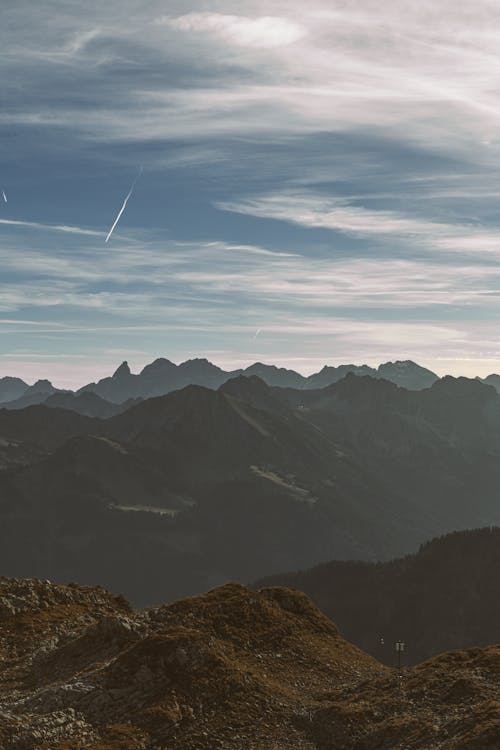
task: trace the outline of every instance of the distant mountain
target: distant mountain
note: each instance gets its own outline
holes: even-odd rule
[[[258,376],[270,386],[299,389],[313,389],[322,388],[339,381],[348,373],[383,378],[409,389],[418,390],[430,387],[438,378],[434,373],[410,361],[385,363],[375,369],[368,366],[342,365],[335,367],[326,366],[319,372],[308,377],[291,370],[257,362],[244,369],[225,371],[205,359],[192,359],[177,365],[165,358],[159,358],[144,367],[140,373],[133,375],[127,362],[123,362],[111,376],[83,386],[76,394],[92,393],[109,403],[120,404],[138,399],[146,399],[163,395],[190,385],[197,385],[216,389],[229,380],[240,375],[249,377]],[[10,409],[18,409],[43,402],[54,393],[66,394],[72,392],[55,388],[49,381],[39,380],[32,386],[27,386],[23,381],[13,378],[3,378],[0,382],[0,402]],[[83,409],[86,414],[88,410],[83,402],[68,400],[63,407]],[[101,416],[96,410],[98,402],[94,402],[94,410],[89,405],[92,415]]]
[[[492,386],[500,393],[500,375],[496,374],[492,374],[481,380],[483,381],[482,382]]]
[[[406,641],[405,663],[417,663],[444,650],[483,646],[498,642],[498,625],[500,621],[500,528],[486,528],[478,530],[454,533],[423,545],[417,554],[385,563],[349,562],[330,562],[305,571],[269,577],[257,583],[257,587],[282,585],[303,590],[322,611],[335,620],[344,636],[380,660],[394,665],[394,643],[402,638]]]
[[[377,369],[377,377],[387,380],[396,384],[409,390],[421,390],[429,388],[438,380],[438,376],[431,371],[411,361],[398,361],[381,364]]]
[[[333,548],[342,556],[370,557],[376,549],[387,555],[395,548],[403,524],[408,529],[416,519],[404,509],[394,522],[379,517],[377,508],[383,501],[397,503],[395,494],[358,464],[355,455],[347,458],[322,432],[273,398],[271,389],[256,377],[245,380],[256,395],[268,390],[268,408],[259,408],[228,393],[194,386],[143,402],[108,420],[91,419],[66,411],[39,406],[19,411],[0,411],[0,437],[22,444],[27,441],[40,447],[41,460],[31,466],[0,474],[0,570],[16,575],[64,576],[85,582],[100,570],[100,581],[126,591],[136,601],[147,602],[193,592],[230,577],[248,580],[273,570],[284,570],[298,563],[303,566],[328,558]],[[145,570],[176,570],[175,575],[150,575],[145,584]]]
[[[19,378],[13,377],[2,377],[0,380],[0,404],[20,398],[29,387],[24,381]]]
[[[377,368],[372,368],[366,365],[357,366],[353,365],[341,365],[337,367],[331,367],[325,366],[320,372],[310,376],[305,387],[313,389],[325,387],[341,380],[349,373],[359,376],[367,376],[384,379],[411,390],[421,390],[429,387],[439,378],[435,373],[411,361],[398,361],[382,364]]]
[[[31,406],[43,403],[48,397],[56,393],[61,393],[65,392],[55,388],[49,380],[37,380],[34,385],[27,387],[19,398],[2,404],[3,408],[10,409],[22,409]]]
[[[475,380],[445,378],[423,391],[409,391],[382,379],[349,375],[335,384],[316,390],[272,388],[255,376],[237,376],[216,390],[191,385],[161,397],[144,400],[115,416],[99,419],[44,405],[0,412],[0,464],[7,469],[0,473],[0,570],[11,575],[88,581],[96,578],[144,604],[192,593],[230,578],[249,581],[272,572],[308,567],[328,559],[388,559],[414,550],[428,538],[456,529],[500,523],[498,488],[500,484],[500,397],[493,388]]]
[[[89,384],[80,389],[77,393],[92,392],[104,399],[116,403],[121,403],[130,399],[139,398],[144,399],[166,394],[189,385],[200,385],[216,389],[233,374],[225,372],[205,359],[188,360],[178,366],[166,359],[158,359],[144,367],[142,371],[137,375],[132,374],[127,362],[123,362],[111,377],[105,378],[96,383]]]
[[[74,411],[82,415],[104,419],[114,416],[124,411],[137,403],[140,399],[130,399],[120,404],[116,404],[105,400],[91,391],[84,391],[77,395],[70,392],[58,392],[51,395],[42,402],[45,406]]]
[[[205,359],[192,359],[177,365],[166,359],[161,358],[148,365],[137,375],[132,374],[127,362],[123,362],[112,376],[84,386],[77,393],[92,392],[110,402],[119,403],[136,398],[145,399],[166,394],[189,385],[198,385],[214,389],[218,388],[230,379],[242,375],[249,377],[257,376],[271,386],[300,389],[314,389],[324,387],[340,380],[349,372],[359,375],[370,375],[376,378],[383,378],[409,389],[420,390],[431,386],[438,378],[434,373],[410,361],[403,362],[385,363],[377,369],[366,366],[344,365],[337,367],[324,367],[319,373],[306,377],[292,370],[256,362],[247,368],[230,372],[222,370]]]
[[[321,371],[312,375],[307,378],[307,387],[311,389],[320,389],[339,381],[345,377],[349,373],[360,376],[368,375],[373,377],[377,377],[377,370],[366,365],[357,366],[355,365],[341,365],[337,367],[329,366],[325,365]]]
[[[271,386],[298,388],[308,387],[308,379],[295,371],[284,368],[279,368],[273,365],[268,365],[261,363],[254,363],[254,364],[239,372],[248,377],[256,376],[260,378],[266,383]],[[231,377],[238,373],[227,373]]]

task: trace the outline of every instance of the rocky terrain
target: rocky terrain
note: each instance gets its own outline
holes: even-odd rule
[[[98,587],[62,586],[35,580],[14,580],[0,578],[0,747],[4,750],[273,750],[402,750],[498,750],[500,738],[500,647],[448,653],[398,675],[344,640],[332,623],[301,593],[282,588],[267,588],[257,592],[230,583],[203,595],[140,611],[133,611],[125,600]]]

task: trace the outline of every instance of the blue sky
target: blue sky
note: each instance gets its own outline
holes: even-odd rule
[[[483,375],[500,370],[500,109],[498,91],[500,60],[500,6],[496,3],[408,2],[404,0],[344,2],[204,2],[20,0],[0,9],[0,184],[9,202],[0,201],[0,376],[49,377],[59,386],[72,387],[108,374],[125,358],[135,370],[160,355],[176,361],[202,355],[229,369],[260,360],[312,373],[325,364],[377,362],[411,357],[441,374]],[[141,165],[143,171],[110,242],[104,239]]]

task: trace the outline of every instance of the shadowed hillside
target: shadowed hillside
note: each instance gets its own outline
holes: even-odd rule
[[[406,641],[405,660],[413,664],[444,650],[487,645],[499,640],[500,616],[500,528],[490,528],[451,534],[423,545],[417,554],[387,563],[341,562],[327,563],[305,571],[270,577],[256,585],[283,585],[303,590],[327,614],[334,619],[346,637],[382,661],[393,665],[396,658],[394,643],[402,638]]]

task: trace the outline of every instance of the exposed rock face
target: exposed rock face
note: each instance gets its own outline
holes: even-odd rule
[[[132,611],[121,597],[115,597],[100,588],[54,585],[48,582],[0,579],[0,747],[4,750],[199,750],[326,750],[335,747],[351,750],[395,750],[406,746],[416,750],[494,750],[500,736],[500,648],[449,653],[405,672],[402,679],[344,640],[333,625],[304,595],[281,587],[254,592],[232,583],[201,596],[142,611]]]

